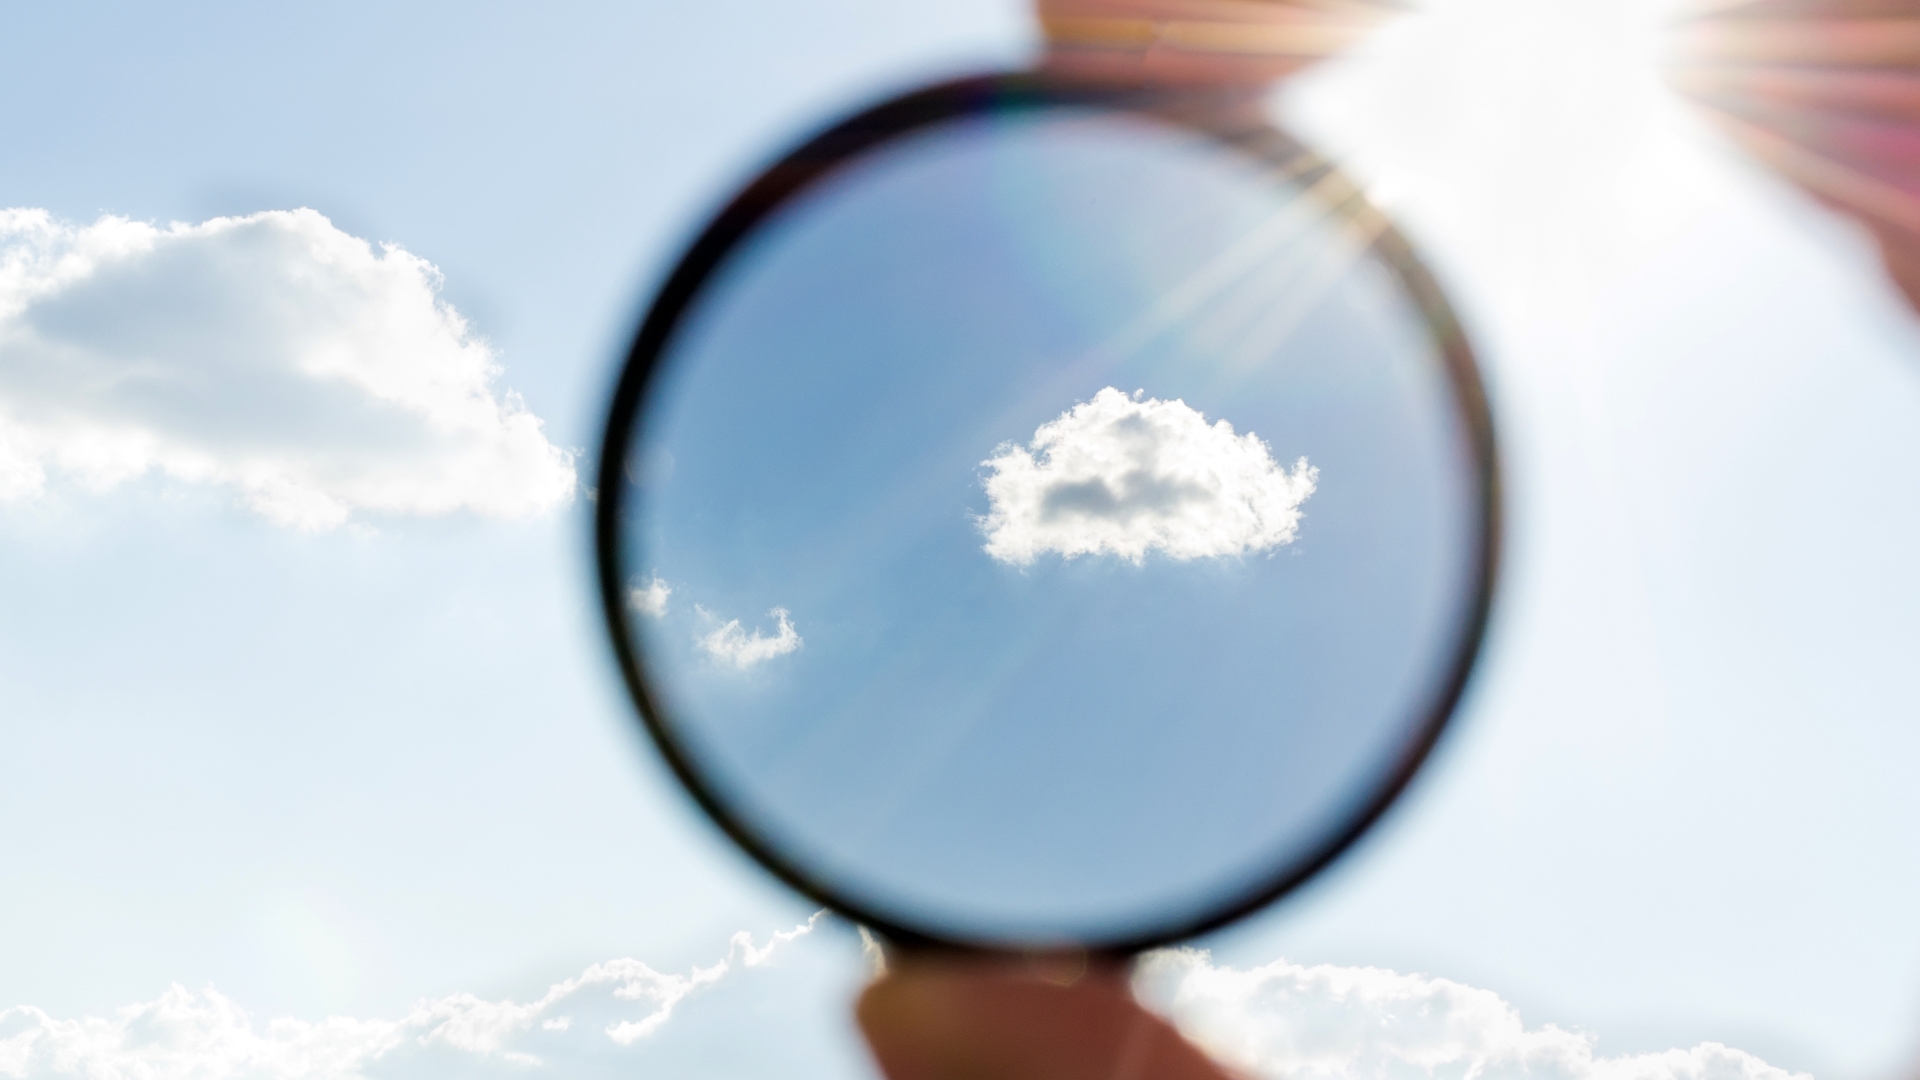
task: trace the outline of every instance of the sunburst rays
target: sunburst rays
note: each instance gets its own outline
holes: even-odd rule
[[[1673,33],[1668,60],[1668,80],[1742,146],[1823,201],[1860,219],[1877,236],[1897,284],[1920,305],[1920,0],[1707,0],[1691,5]]]
[[[1406,9],[1401,0],[1037,0],[1037,13],[1049,44],[1049,66],[1089,77],[1197,84],[1263,84],[1347,48],[1387,18]]]

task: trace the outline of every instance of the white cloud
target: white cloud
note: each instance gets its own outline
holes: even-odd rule
[[[731,620],[697,639],[700,648],[718,660],[743,670],[770,659],[794,652],[802,646],[803,641],[790,621],[790,613],[784,608],[774,608],[768,614],[778,622],[775,634],[768,637],[757,628],[750,634],[744,630],[739,620]],[[704,618],[715,618],[703,609],[697,609]]]
[[[823,913],[760,944],[741,931],[716,963],[665,974],[633,958],[594,965],[525,1002],[459,994],[418,1002],[396,1019],[259,1020],[213,989],[193,993],[177,985],[153,1001],[118,1009],[112,1016],[61,1020],[31,1006],[0,1010],[0,1076],[12,1080],[457,1080],[544,1077],[596,1080],[658,1075],[836,1077],[865,1074],[857,1046],[804,1045],[844,1016],[855,980],[877,971],[878,958],[865,934],[858,940],[874,965],[849,963],[855,939],[817,933]],[[1447,980],[1377,969],[1274,963],[1245,970],[1214,964],[1206,952],[1178,948],[1145,955],[1134,979],[1137,994],[1223,1063],[1267,1080],[1745,1080],[1810,1080],[1718,1043],[1645,1054],[1599,1057],[1594,1036],[1550,1026],[1527,1028],[1514,1008],[1494,993]]]
[[[397,1020],[364,1020],[336,1017],[316,1022],[284,1018],[258,1024],[242,1007],[212,989],[192,993],[177,984],[153,1001],[120,1009],[113,1016],[61,1021],[32,1006],[0,1010],[0,1076],[18,1080],[79,1076],[111,1080],[366,1080],[377,1076],[632,1075],[632,1049],[661,1030],[684,1002],[741,970],[765,966],[788,944],[814,930],[821,914],[759,946],[746,931],[734,935],[726,958],[683,974],[664,974],[632,958],[595,965],[530,1002],[490,1001],[466,993],[420,1002]]]
[[[1217,1059],[1261,1077],[1291,1080],[1430,1080],[1437,1076],[1462,1076],[1482,1080],[1809,1080],[1746,1053],[1710,1041],[1689,1049],[1607,1057],[1596,1055],[1596,1036],[1552,1026],[1526,1028],[1517,1010],[1496,994],[1448,980],[1379,969],[1296,965],[1281,961],[1246,970],[1213,964],[1205,951],[1178,948],[1144,956],[1135,976],[1135,991]]]
[[[1027,448],[1006,442],[985,463],[989,511],[979,522],[988,539],[984,550],[998,561],[1024,566],[1050,551],[1067,558],[1110,553],[1139,565],[1152,550],[1180,560],[1237,555],[1271,549],[1294,540],[1301,516],[1300,504],[1314,492],[1319,472],[1301,458],[1290,472],[1276,463],[1267,444],[1251,432],[1238,436],[1227,420],[1212,422],[1180,400],[1142,399],[1109,387],[1038,428]]]
[[[667,615],[669,599],[673,591],[671,585],[656,575],[651,577],[644,583],[635,583],[629,587],[629,603],[637,611],[658,618]]]
[[[377,249],[306,209],[159,227],[115,217],[73,227],[40,210],[0,210],[0,500],[32,499],[47,490],[50,474],[63,474],[99,491],[146,473],[230,488],[259,513],[280,524],[312,530],[333,528],[360,514],[430,515],[466,511],[499,518],[536,514],[567,502],[575,489],[574,455],[549,443],[539,420],[511,393],[498,390],[495,353],[437,293],[440,275],[431,264],[390,244]]]

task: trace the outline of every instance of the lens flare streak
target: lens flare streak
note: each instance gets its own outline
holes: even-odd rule
[[[1821,200],[1859,218],[1876,235],[1895,280],[1920,303],[1920,5],[1910,0],[1829,0],[1821,3],[1751,0],[1697,12],[1675,29],[1669,45],[1669,84],[1698,105],[1735,142]]]

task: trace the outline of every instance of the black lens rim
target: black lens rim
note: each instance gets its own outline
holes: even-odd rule
[[[791,888],[877,932],[899,947],[1000,952],[1052,949],[1059,945],[975,938],[905,922],[842,893],[767,843],[730,810],[693,764],[654,693],[624,611],[630,572],[619,551],[628,453],[646,397],[680,320],[731,251],[777,209],[844,164],[890,140],[933,125],[981,113],[1075,105],[1145,114],[1191,128],[1284,166],[1311,167],[1318,177],[1340,177],[1336,170],[1261,118],[1241,100],[1152,88],[1089,84],[1035,71],[963,78],[913,91],[855,114],[800,144],[753,180],[721,210],[690,245],[653,299],[630,348],[614,392],[598,462],[594,536],[602,611],[622,676],[649,736],[688,793],[715,824],[742,849]],[[1196,936],[1264,908],[1315,876],[1369,831],[1412,781],[1453,719],[1485,640],[1501,555],[1501,471],[1491,410],[1473,351],[1449,302],[1404,237],[1381,217],[1373,247],[1420,307],[1447,370],[1475,457],[1480,511],[1474,594],[1449,671],[1414,738],[1361,809],[1306,857],[1276,868],[1272,876],[1207,910],[1175,918],[1138,933],[1072,944],[1093,954],[1126,955]],[[1341,203],[1350,215],[1379,213],[1350,182]]]

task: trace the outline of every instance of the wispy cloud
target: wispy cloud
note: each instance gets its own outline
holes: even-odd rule
[[[0,500],[33,499],[62,474],[99,491],[147,473],[233,489],[249,507],[277,523],[307,530],[332,529],[361,514],[435,515],[463,511],[502,518],[537,514],[569,501],[576,485],[573,455],[549,442],[538,419],[510,392],[501,391],[495,353],[437,293],[440,272],[418,256],[347,235],[313,210],[293,210],[161,227],[109,216],[87,226],[65,225],[39,209],[0,210]]]
[[[630,585],[628,597],[630,606],[643,614],[659,618],[667,614],[670,598],[673,591],[672,585],[655,575],[643,582],[636,581]]]
[[[1215,964],[1204,950],[1172,949],[1147,955],[1136,972],[1135,991],[1219,1060],[1272,1080],[1428,1080],[1443,1075],[1489,1080],[1810,1080],[1739,1050],[1708,1041],[1689,1049],[1607,1057],[1596,1054],[1596,1036],[1552,1026],[1526,1028],[1517,1009],[1492,992],[1444,979],[1374,968],[1296,965],[1281,961],[1244,970]]]
[[[1272,549],[1295,539],[1301,517],[1300,505],[1314,492],[1319,471],[1300,459],[1290,471],[1276,463],[1267,444],[1251,432],[1240,436],[1226,419],[1212,422],[1180,400],[1162,401],[1108,387],[1037,429],[1029,445],[1002,444],[985,463],[989,511],[979,522],[988,540],[984,550],[996,560],[1025,567],[1049,551],[1067,558],[1108,553],[1139,565],[1154,550],[1177,560],[1238,555]]]
[[[177,985],[153,1001],[118,1009],[114,1016],[61,1021],[32,1006],[0,1010],[0,1075],[17,1080],[80,1076],[114,1080],[364,1080],[377,1076],[579,1075],[582,1062],[620,1056],[659,1031],[685,1000],[716,986],[738,971],[764,966],[791,942],[810,933],[823,915],[759,944],[745,931],[733,936],[728,954],[713,965],[667,975],[631,958],[599,964],[555,985],[533,1002],[489,1001],[466,993],[420,1002],[397,1020],[363,1020],[335,1017],[317,1023],[287,1018],[258,1023],[242,1007],[212,989],[193,992]],[[593,1075],[625,1075],[632,1065],[608,1069],[593,1068]]]
[[[720,662],[745,670],[770,659],[794,652],[803,645],[803,640],[792,624],[788,610],[784,608],[774,608],[768,613],[777,623],[775,634],[767,635],[757,628],[749,634],[738,619],[730,620],[698,638],[699,647]],[[718,619],[704,609],[698,609],[702,617]]]

